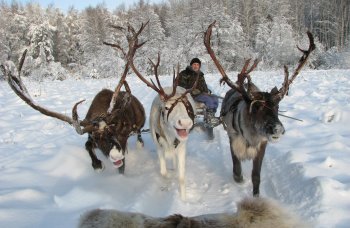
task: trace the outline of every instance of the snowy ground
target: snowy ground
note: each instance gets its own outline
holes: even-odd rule
[[[126,157],[126,175],[119,175],[109,162],[100,156],[107,168],[101,173],[96,173],[91,166],[90,158],[84,147],[87,136],[80,136],[67,124],[42,115],[28,106],[12,92],[6,82],[0,82],[0,227],[75,227],[81,214],[88,209],[97,208],[112,208],[121,210],[145,213],[152,216],[164,216],[175,213],[191,216],[208,213],[231,212],[236,211],[236,202],[246,196],[250,196],[252,188],[250,178],[251,162],[245,162],[243,167],[245,182],[239,185],[233,182],[231,160],[227,136],[221,125],[214,129],[215,141],[207,141],[204,134],[199,131],[193,132],[189,138],[186,169],[188,202],[182,202],[179,196],[176,172],[172,171],[172,177],[165,179],[160,176],[156,151],[149,134],[144,134],[145,149],[137,150],[135,136],[129,139],[129,152]],[[283,114],[302,119],[302,122],[280,117],[286,129],[286,133],[279,143],[268,145],[262,169],[261,195],[275,199],[289,208],[316,227],[349,227],[350,219],[350,80],[350,71],[336,70],[327,71],[304,71],[293,84],[289,96],[284,98],[280,105],[280,110],[287,111]],[[76,101],[87,98],[87,102],[79,107],[80,117],[84,116],[94,95],[103,88],[114,88],[116,80],[68,80],[61,82],[45,82],[41,83],[25,81],[35,101],[47,107],[70,115],[71,108]],[[280,87],[284,73],[280,72],[255,72],[251,77],[262,90],[268,90],[276,85]],[[129,78],[133,94],[140,99],[148,113],[155,93],[133,77]],[[223,96],[228,89],[218,85],[219,75],[206,75],[207,81],[216,93]],[[162,77],[163,84],[169,84],[171,77]],[[148,128],[148,121],[144,127]]]

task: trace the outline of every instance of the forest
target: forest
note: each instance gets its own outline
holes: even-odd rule
[[[179,64],[181,68],[185,67],[193,57],[199,57],[203,63],[203,72],[215,72],[215,68],[203,44],[203,33],[209,24],[216,20],[218,24],[214,30],[212,42],[218,57],[227,71],[239,70],[246,58],[259,58],[259,70],[279,69],[286,65],[295,65],[300,54],[296,46],[304,47],[307,43],[306,31],[312,31],[317,48],[311,59],[309,67],[313,69],[350,68],[350,0],[344,0],[168,0],[157,4],[142,0],[130,7],[121,5],[114,9],[109,9],[102,3],[96,6],[78,10],[71,7],[66,13],[53,5],[44,8],[37,3],[31,2],[24,5],[14,1],[7,3],[2,0],[0,4],[0,63],[10,60],[17,64],[25,48],[28,52],[22,75],[39,80],[46,78],[63,80],[69,77],[98,78],[109,78],[121,74],[124,62],[121,53],[103,44],[104,41],[121,45],[127,45],[124,36],[128,24],[137,28],[143,23],[151,21],[141,38],[147,43],[140,49],[134,61],[146,75],[153,74],[148,58],[155,59],[160,52],[161,57],[160,74],[171,74],[174,68]]]

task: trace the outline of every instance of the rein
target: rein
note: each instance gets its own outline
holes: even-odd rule
[[[273,111],[272,108],[271,108],[264,104],[267,103],[263,100],[253,100],[250,105],[249,112],[250,114],[252,110],[252,105],[253,107],[254,103],[259,102],[261,102],[264,107]],[[282,113],[278,113],[278,115],[288,118],[302,122],[303,122],[303,120],[296,118],[281,114]]]

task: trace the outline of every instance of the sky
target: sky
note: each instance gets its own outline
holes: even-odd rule
[[[136,136],[130,136],[128,143],[128,152],[125,157],[125,175],[119,175],[112,163],[97,150],[97,155],[106,168],[102,171],[93,171],[90,157],[84,146],[88,135],[78,135],[73,127],[61,121],[45,116],[31,108],[12,91],[6,81],[0,81],[0,227],[13,228],[47,228],[76,227],[80,217],[84,212],[96,208],[118,210],[143,213],[157,217],[179,214],[186,216],[219,213],[234,213],[237,209],[236,203],[243,199],[252,195],[252,184],[251,179],[252,161],[242,162],[244,182],[239,184],[235,183],[232,177],[232,162],[228,135],[221,124],[214,129],[214,140],[207,140],[206,135],[200,128],[194,128],[190,135],[187,143],[185,179],[187,200],[182,202],[179,192],[177,172],[172,166],[172,162],[168,161],[168,175],[164,178],[160,173],[156,147],[149,133],[142,134],[145,147],[137,147]],[[285,115],[302,119],[302,122],[280,116],[286,131],[279,142],[268,144],[262,166],[261,175],[260,196],[276,201],[316,228],[348,228],[350,223],[350,126],[350,70],[307,70],[303,69],[291,86],[288,95],[280,102],[280,111]],[[95,94],[103,88],[114,89],[116,78],[94,80],[84,79],[78,72],[75,79],[36,82],[24,77],[24,83],[35,103],[66,115],[70,115],[72,106],[79,100],[86,99],[78,108],[80,119],[84,117]],[[133,94],[144,106],[147,118],[144,128],[148,129],[151,105],[156,93],[133,75],[128,75],[129,85]],[[254,71],[251,76],[254,83],[263,91],[269,91],[275,86],[280,86],[283,79],[283,71]],[[222,96],[230,89],[227,85],[219,86],[220,74],[206,74],[206,82],[215,94]],[[169,86],[172,81],[172,75],[165,75],[159,78],[162,86]],[[236,72],[227,72],[232,79]]]
[[[74,6],[74,8],[81,10],[89,6],[96,6],[97,4],[104,3],[108,9],[112,10],[119,6],[123,4],[127,7],[131,6],[136,3],[140,1],[138,0],[88,0],[80,1],[62,0],[58,1],[50,0],[15,0],[18,2],[25,4],[29,2],[34,2],[39,3],[42,7],[46,7],[51,4],[63,10],[63,11],[67,11],[70,6]],[[149,3],[158,3],[164,1],[162,0],[149,0]],[[11,0],[7,0],[5,1],[9,3],[13,1]],[[145,0],[146,3],[147,0]]]

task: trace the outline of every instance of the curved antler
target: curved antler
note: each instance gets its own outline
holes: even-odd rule
[[[45,115],[58,119],[67,123],[74,126],[78,134],[83,134],[92,130],[88,123],[76,121],[74,119],[74,114],[72,118],[57,112],[50,110],[39,105],[34,101],[32,99],[26,87],[20,77],[21,71],[27,52],[27,50],[25,50],[21,58],[18,69],[18,76],[13,75],[11,71],[10,71],[3,65],[0,66],[3,71],[11,88],[17,95],[19,97],[31,107],[36,110]],[[79,104],[83,101],[79,101],[73,108],[73,110],[76,109],[77,104]],[[79,130],[81,125],[84,127],[84,130]]]
[[[171,94],[166,94],[162,86],[159,79],[158,68],[160,64],[160,54],[158,53],[157,57],[157,61],[155,64],[150,58],[149,60],[154,70],[154,74],[156,78],[157,86],[152,79],[150,83],[138,70],[135,66],[133,56],[134,58],[134,55],[130,56],[129,61],[130,59],[130,65],[134,72],[140,80],[144,82],[147,86],[151,88],[158,93],[163,100],[168,100],[175,95],[176,91],[176,87],[178,83],[177,77],[175,77],[176,74],[174,69],[173,82],[173,88]],[[143,28],[141,27],[137,33],[135,32],[134,28],[130,25],[129,24],[128,30],[132,32],[133,33],[133,37],[132,38],[128,38],[129,47],[135,55],[136,50],[142,46],[145,42],[141,44],[138,44],[138,35],[142,32]],[[179,71],[179,69],[177,73],[178,75]]]
[[[250,86],[249,85],[251,83],[251,79],[249,75],[256,67],[258,63],[258,60],[255,60],[252,66],[247,71],[250,61],[250,59],[246,60],[244,65],[241,71],[237,76],[237,83],[232,82],[227,75],[224,69],[220,63],[211,47],[210,42],[212,33],[212,29],[217,21],[215,21],[209,25],[204,35],[204,44],[210,56],[214,62],[214,63],[222,76],[220,83],[224,81],[225,82],[232,88],[236,90],[240,93],[241,93],[244,99],[249,100],[253,100],[252,96],[249,91]],[[248,80],[248,90],[245,89],[244,84],[245,79],[247,79]]]
[[[30,106],[34,109],[45,115],[59,119],[72,125],[73,124],[73,120],[69,117],[60,113],[52,111],[39,105],[33,101],[27,89],[23,83],[21,79],[20,74],[24,61],[27,51],[28,50],[25,50],[20,61],[18,69],[18,74],[17,76],[13,75],[11,71],[7,69],[4,65],[0,65],[7,79],[8,83],[13,91],[24,101]]]
[[[315,50],[316,47],[314,43],[314,39],[312,33],[308,31],[307,30],[307,34],[309,41],[309,46],[307,50],[300,49],[298,45],[297,47],[299,51],[300,50],[303,54],[300,59],[299,63],[292,76],[289,79],[289,74],[288,67],[284,65],[284,75],[285,73],[284,81],[281,87],[276,95],[275,95],[278,101],[282,100],[284,96],[288,93],[289,87],[290,85],[298,75],[299,75],[300,71],[306,63],[308,59],[311,52]]]
[[[125,86],[126,90],[130,92],[130,88],[128,86],[125,79],[129,70],[130,63],[133,59],[137,49],[139,48],[147,42],[144,42],[140,44],[138,44],[138,37],[147,25],[148,25],[149,21],[148,21],[144,24],[142,23],[140,28],[136,33],[134,29],[131,25],[128,25],[128,31],[133,35],[127,35],[127,40],[129,45],[128,52],[125,52],[125,51],[120,45],[103,42],[103,44],[119,49],[123,54],[126,61],[124,68],[124,71],[118,84],[116,87],[113,95],[111,101],[108,111],[108,113],[111,113],[115,104],[120,90],[123,85]],[[117,27],[117,29],[124,29],[121,27]]]

